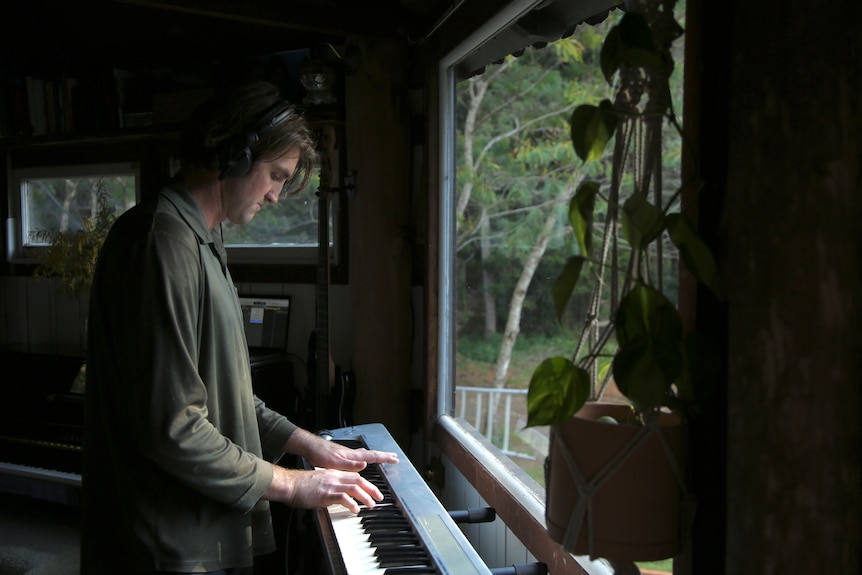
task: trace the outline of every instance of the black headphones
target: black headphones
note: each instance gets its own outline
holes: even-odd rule
[[[293,112],[293,107],[288,102],[279,102],[269,109],[262,115],[261,120],[254,124],[252,128],[234,138],[229,139],[218,145],[218,153],[220,171],[219,180],[228,177],[241,177],[249,172],[254,160],[251,148],[265,134],[283,122]]]

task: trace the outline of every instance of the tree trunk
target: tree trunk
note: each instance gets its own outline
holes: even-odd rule
[[[511,359],[512,352],[520,330],[521,314],[527,291],[546,249],[557,223],[556,206],[567,199],[572,194],[572,188],[563,190],[557,202],[549,205],[550,211],[545,221],[542,231],[537,237],[520,275],[510,300],[506,326],[496,364],[493,386],[497,388],[504,388],[506,384],[508,369]]]
[[[491,254],[491,250],[488,239],[491,232],[486,210],[483,209],[482,220],[480,227],[481,231],[481,249],[480,249],[482,264],[482,295],[484,311],[484,336],[486,340],[493,335],[496,334],[497,318],[495,302],[493,290],[494,284],[494,278],[487,265],[485,265]]]

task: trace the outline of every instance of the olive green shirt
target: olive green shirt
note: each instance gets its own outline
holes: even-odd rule
[[[181,186],[165,188],[155,202],[140,204],[120,217],[112,228],[102,250],[91,293],[87,371],[83,483],[82,574],[125,573],[152,570],[197,572],[252,565],[254,555],[274,550],[269,503],[260,499],[272,480],[272,467],[261,459],[277,462],[286,441],[297,427],[267,407],[253,393],[247,345],[242,327],[242,316],[228,269],[219,227],[211,234],[195,199]]]

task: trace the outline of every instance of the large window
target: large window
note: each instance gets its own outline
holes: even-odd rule
[[[579,183],[586,178],[609,184],[611,159],[584,164],[574,155],[569,132],[571,111],[580,104],[614,97],[600,72],[600,49],[606,33],[623,14],[612,9],[607,19],[592,16],[614,6],[614,2],[515,2],[440,62],[440,284],[438,326],[438,420],[450,450],[453,441],[471,455],[460,460],[469,467],[475,459],[505,489],[489,490],[495,497],[504,490],[503,505],[514,504],[527,512],[536,522],[523,522],[518,535],[532,541],[546,561],[557,552],[539,542],[544,535],[528,525],[544,525],[543,464],[547,452],[548,429],[527,427],[526,390],[533,372],[542,359],[555,355],[571,356],[583,324],[592,286],[575,292],[560,323],[550,289],[568,257],[576,251],[568,225],[568,203]],[[679,187],[680,138],[667,134],[662,188],[671,191]],[[531,32],[544,13],[553,13],[565,31],[542,42]],[[676,254],[664,253],[663,273],[665,292],[675,293],[678,280]],[[674,111],[681,114],[681,41],[676,56]],[[474,439],[478,432],[493,448],[483,448]],[[513,461],[523,473],[512,473]],[[684,0],[676,8],[681,16]]]
[[[579,24],[571,35],[524,49],[481,67],[467,57],[450,69],[451,95],[447,92],[451,114],[448,152],[453,175],[448,191],[449,240],[446,266],[452,271],[445,285],[451,298],[450,335],[455,344],[440,347],[453,355],[446,360],[453,368],[446,391],[450,414],[467,421],[540,484],[544,485],[543,462],[549,444],[547,427],[527,427],[526,391],[533,372],[544,357],[572,356],[591,302],[592,282],[580,282],[559,322],[550,288],[569,257],[577,252],[568,217],[569,202],[578,184],[586,178],[610,186],[611,151],[599,161],[583,163],[576,157],[570,138],[570,115],[577,105],[614,97],[600,69],[600,49],[607,32],[622,17],[623,11],[612,10],[605,20]],[[666,135],[663,185],[669,197],[679,186],[680,139],[671,128]],[[675,294],[678,282],[676,253],[662,254],[665,292]],[[625,401],[611,383],[603,398]],[[594,243],[601,243],[601,227],[598,221]],[[675,73],[681,78],[681,64]]]

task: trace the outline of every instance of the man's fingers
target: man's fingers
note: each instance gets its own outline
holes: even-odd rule
[[[358,503],[351,497],[345,493],[341,493],[339,499],[338,503],[347,508],[351,513],[356,514],[360,513],[360,507]]]
[[[357,481],[346,484],[343,493],[351,502],[355,501],[359,504],[369,508],[373,508],[377,501],[381,501],[383,497],[378,488],[363,478],[357,476]],[[349,507],[354,513],[358,513],[358,508]]]
[[[396,453],[370,450],[362,448],[355,450],[355,453],[359,454],[361,459],[367,463],[398,463],[398,457]]]
[[[358,513],[361,505],[372,509],[378,501],[382,501],[383,495],[375,485],[357,473],[353,472],[328,469],[319,469],[312,471],[305,471],[295,472],[291,474],[293,478],[292,487],[287,497],[280,499],[295,507],[306,508],[325,507],[336,503],[342,505],[354,513]]]
[[[360,477],[361,483],[361,487],[364,493],[368,494],[376,501],[381,501],[383,498],[383,496],[379,489],[373,484],[364,478]]]
[[[341,475],[343,482],[336,489],[337,504],[340,503],[349,509],[352,513],[358,513],[361,505],[369,508],[373,508],[377,501],[383,500],[383,495],[376,486],[364,478],[356,474],[348,472],[342,472]]]

